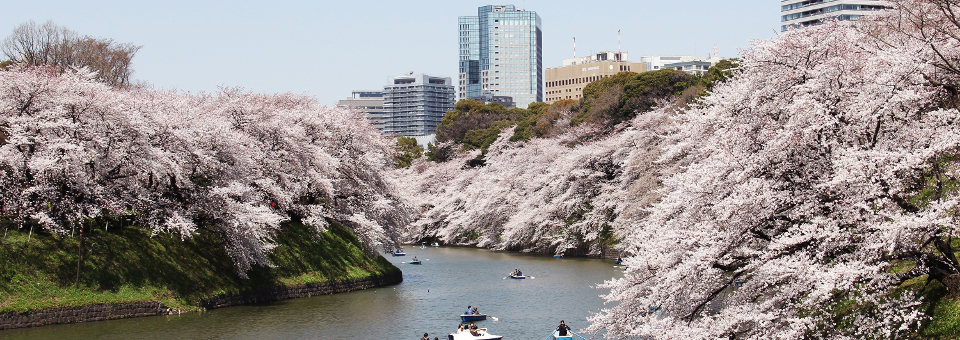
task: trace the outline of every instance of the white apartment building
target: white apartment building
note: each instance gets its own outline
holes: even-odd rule
[[[453,111],[455,102],[455,88],[450,77],[439,77],[409,72],[404,76],[390,77],[383,90],[383,134],[391,136],[404,136],[415,137],[432,135],[447,111]]]
[[[661,56],[660,55],[648,56],[642,56],[639,61],[647,64],[647,70],[654,71],[664,69],[666,65],[682,63],[701,62],[708,62],[711,66],[715,65],[721,60],[715,47],[714,50],[707,58],[685,55]]]
[[[781,30],[785,31],[791,28],[803,27],[821,24],[824,20],[833,19],[843,22],[852,22],[863,16],[872,12],[889,8],[884,0],[781,0]]]

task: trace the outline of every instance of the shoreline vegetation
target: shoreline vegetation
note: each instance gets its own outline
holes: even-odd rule
[[[214,298],[285,287],[310,286],[370,278],[402,276],[399,268],[367,249],[352,232],[336,221],[331,221],[325,232],[317,233],[314,227],[294,221],[284,224],[276,236],[276,245],[269,257],[273,267],[255,266],[246,273],[250,279],[242,279],[223,246],[221,237],[211,230],[199,229],[193,237],[181,239],[177,236],[166,234],[151,235],[150,231],[134,226],[106,227],[110,225],[120,225],[120,220],[109,223],[99,223],[89,230],[76,229],[73,233],[62,235],[27,226],[20,228],[7,222],[0,252],[0,314],[32,312],[51,309],[103,305],[117,305],[153,301],[163,304],[174,312],[201,311],[205,301]]]

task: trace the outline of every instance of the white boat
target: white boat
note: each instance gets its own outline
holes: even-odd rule
[[[440,246],[437,242],[433,242],[435,243],[432,243],[432,247],[438,247]]]
[[[448,340],[500,340],[504,337],[497,335],[493,335],[488,333],[486,328],[480,328],[476,330],[477,335],[473,335],[469,330],[464,330],[449,334]]]
[[[511,274],[509,277],[513,279],[526,279],[526,277],[525,275],[521,275]]]
[[[573,339],[573,333],[568,331],[567,334],[568,335],[563,336],[559,335],[559,331],[555,330],[552,335],[554,339],[559,340],[569,339]]]
[[[400,250],[396,250],[398,251],[392,252],[392,255],[396,257],[397,256],[405,256],[406,254],[406,253]]]

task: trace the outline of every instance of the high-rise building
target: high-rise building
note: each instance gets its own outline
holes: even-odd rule
[[[548,68],[545,73],[546,77],[545,87],[546,91],[545,102],[552,103],[558,100],[569,99],[579,100],[583,94],[583,88],[591,82],[612,76],[620,72],[626,71],[639,73],[647,71],[647,64],[643,62],[633,62],[627,61],[627,53],[607,52],[601,52],[586,57],[565,59],[562,67]]]
[[[782,31],[792,28],[821,24],[826,19],[835,19],[839,21],[855,21],[860,17],[875,11],[888,8],[885,1],[879,0],[781,0],[781,27]]]
[[[383,113],[384,126],[382,131],[385,135],[414,137],[433,135],[446,112],[452,111],[455,103],[455,90],[450,77],[438,77],[410,72],[403,76],[390,77],[386,86],[384,86]]]
[[[517,10],[514,5],[491,5],[478,8],[478,16],[459,16],[459,99],[483,97],[485,92],[497,96],[510,96],[518,107],[526,108],[530,103],[543,101],[542,37],[541,20],[535,11]]]
[[[352,109],[358,110],[367,114],[367,117],[371,122],[375,128],[382,132],[384,128],[384,93],[381,89],[376,91],[353,91],[351,98],[338,101],[338,106],[345,107]]]

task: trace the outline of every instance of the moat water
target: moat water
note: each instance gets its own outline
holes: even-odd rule
[[[622,270],[615,267],[612,260],[564,258],[454,247],[426,248],[408,246],[406,257],[386,257],[404,271],[402,284],[347,293],[303,298],[258,305],[233,307],[188,314],[95,322],[0,331],[0,339],[303,339],[419,339],[425,333],[444,340],[460,324],[459,315],[470,305],[478,305],[481,312],[491,316],[476,324],[505,339],[546,339],[562,318],[576,332],[587,326],[586,318],[605,306],[599,296],[607,291],[594,288],[596,284],[622,275]],[[532,278],[521,280],[506,278],[516,267]],[[423,261],[423,265],[406,264],[414,255]]]

